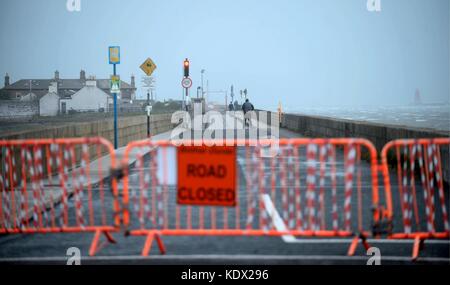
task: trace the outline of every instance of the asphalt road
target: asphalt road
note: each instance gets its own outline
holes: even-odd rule
[[[369,258],[362,246],[359,246],[354,257],[346,257],[350,239],[329,239],[325,240],[304,238],[289,242],[280,237],[269,237],[171,236],[164,236],[163,241],[168,253],[161,257],[155,243],[149,257],[143,259],[140,255],[145,240],[144,236],[125,236],[121,232],[113,234],[118,244],[108,244],[94,257],[87,256],[93,233],[72,233],[9,235],[0,236],[0,263],[39,264],[65,264],[68,258],[67,249],[74,246],[81,250],[83,264],[365,264]],[[236,220],[240,227],[245,227],[248,196],[247,181],[247,163],[245,149],[238,149],[240,215],[237,219],[235,211],[229,210],[227,214],[229,226],[236,227]],[[412,249],[411,241],[394,242],[378,241],[370,241],[371,245],[380,248],[382,264],[411,264],[410,257]],[[449,241],[425,241],[425,249],[416,263],[449,264]],[[362,186],[362,203],[367,210],[370,205],[370,196],[366,192],[371,187],[367,178],[369,166],[365,161],[361,161],[363,181]],[[168,187],[167,212],[169,216],[168,225],[174,228],[176,222],[174,213],[176,208],[174,187]],[[283,215],[281,204],[280,180],[278,175],[275,185],[276,195],[272,198],[276,209]],[[271,190],[270,184],[272,180],[273,167],[268,159],[263,177],[264,183]],[[138,187],[139,170],[135,165],[131,170],[131,187]],[[223,227],[224,208],[216,210],[217,220],[216,227]],[[180,227],[186,227],[186,207],[180,207]],[[211,226],[210,207],[204,209],[205,227]],[[192,210],[193,228],[198,226],[199,208]],[[296,133],[281,129],[280,137],[297,137]],[[139,228],[135,214],[132,214],[133,222],[129,228]],[[94,207],[99,205],[100,199],[94,190]],[[363,218],[370,222],[370,211],[365,211]],[[353,210],[352,215],[356,216],[356,198],[352,202]],[[343,200],[343,189],[338,189],[338,199]],[[257,227],[258,216],[255,216],[252,226]],[[282,165],[276,166],[276,173],[281,173]],[[352,228],[357,228],[357,219],[353,219]],[[305,154],[296,158],[305,162]],[[330,227],[331,221],[328,217],[325,226]],[[106,203],[111,202],[111,196],[107,194]],[[70,206],[73,212],[73,198]],[[75,222],[73,214],[70,222]],[[368,229],[370,224],[362,225]],[[147,226],[152,221],[146,220]],[[304,174],[307,169],[301,168]]]

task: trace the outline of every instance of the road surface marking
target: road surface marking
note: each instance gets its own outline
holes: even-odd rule
[[[270,218],[271,218],[276,230],[280,232],[285,232],[289,230],[276,209],[271,199],[270,195],[266,194],[262,194],[264,206]],[[352,242],[352,239],[299,239],[291,235],[283,235],[281,237],[284,242],[289,243],[301,243],[305,244],[312,243],[310,244],[331,243],[348,243]],[[413,239],[402,240],[384,239],[368,239],[367,241],[370,243],[379,243],[377,244],[386,243],[393,243],[391,244],[400,243],[414,243]],[[428,244],[446,244],[450,243],[450,240],[424,240]]]
[[[263,194],[262,196],[265,209],[272,220],[273,224],[274,225],[276,230],[279,231],[283,232],[288,231],[288,229],[285,224],[283,220],[281,218],[278,212],[275,208],[273,203],[269,195],[267,194]],[[285,235],[281,236],[282,240],[287,243],[294,243],[299,240],[297,240],[293,235]]]

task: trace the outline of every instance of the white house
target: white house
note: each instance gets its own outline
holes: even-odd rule
[[[107,111],[109,106],[113,101],[112,97],[108,93],[97,87],[97,81],[93,78],[88,78],[86,82],[85,86],[70,96],[62,96],[58,91],[58,87],[56,82],[52,82],[49,87],[48,93],[39,99],[39,114],[42,116],[56,116],[58,113],[65,114],[72,110],[79,112],[83,112],[92,111],[96,112],[102,109]]]
[[[58,95],[57,84],[56,82],[52,82],[49,87],[49,92],[45,95],[39,100],[39,115],[42,116],[55,116],[58,114],[59,110],[59,103],[60,99]]]
[[[69,98],[60,98],[60,105],[59,109],[61,113],[66,113],[72,110],[80,112],[89,111],[98,111],[102,109],[106,111],[109,105],[113,101],[110,95],[101,89],[97,87],[97,81],[93,78],[86,80],[86,85],[80,90],[74,94]]]
[[[110,85],[110,79],[97,79],[94,77],[87,78],[84,70],[80,70],[80,78],[64,79],[60,78],[58,71],[55,71],[54,77],[49,79],[22,79],[10,84],[10,78],[8,74],[5,75],[5,84],[3,88],[0,88],[0,116],[9,117],[28,117],[36,115],[51,116],[68,113],[72,109],[78,112],[92,112],[110,109],[113,102]],[[121,80],[120,89],[120,94],[118,104],[127,108],[135,97],[136,88],[135,85],[135,78],[132,74],[131,79],[131,84]]]

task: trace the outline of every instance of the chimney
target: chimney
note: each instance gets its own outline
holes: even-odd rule
[[[135,76],[133,75],[131,75],[131,87],[134,88],[135,88]]]
[[[5,78],[4,86],[6,87],[10,85],[10,78],[8,74],[9,73],[6,73]]]
[[[59,80],[59,71],[56,70],[55,73],[54,79],[57,80]]]
[[[80,80],[81,80],[85,81],[86,79],[86,74],[84,70],[81,70],[80,73]]]
[[[89,76],[86,82],[86,86],[89,87],[95,87],[97,86],[97,82],[95,76]]]
[[[57,94],[58,92],[58,83],[56,82],[51,82],[49,88],[49,93],[53,93]]]

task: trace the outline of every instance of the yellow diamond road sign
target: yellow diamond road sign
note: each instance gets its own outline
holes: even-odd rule
[[[146,73],[147,76],[151,76],[151,75],[156,68],[156,66],[154,62],[149,58],[139,67]]]

